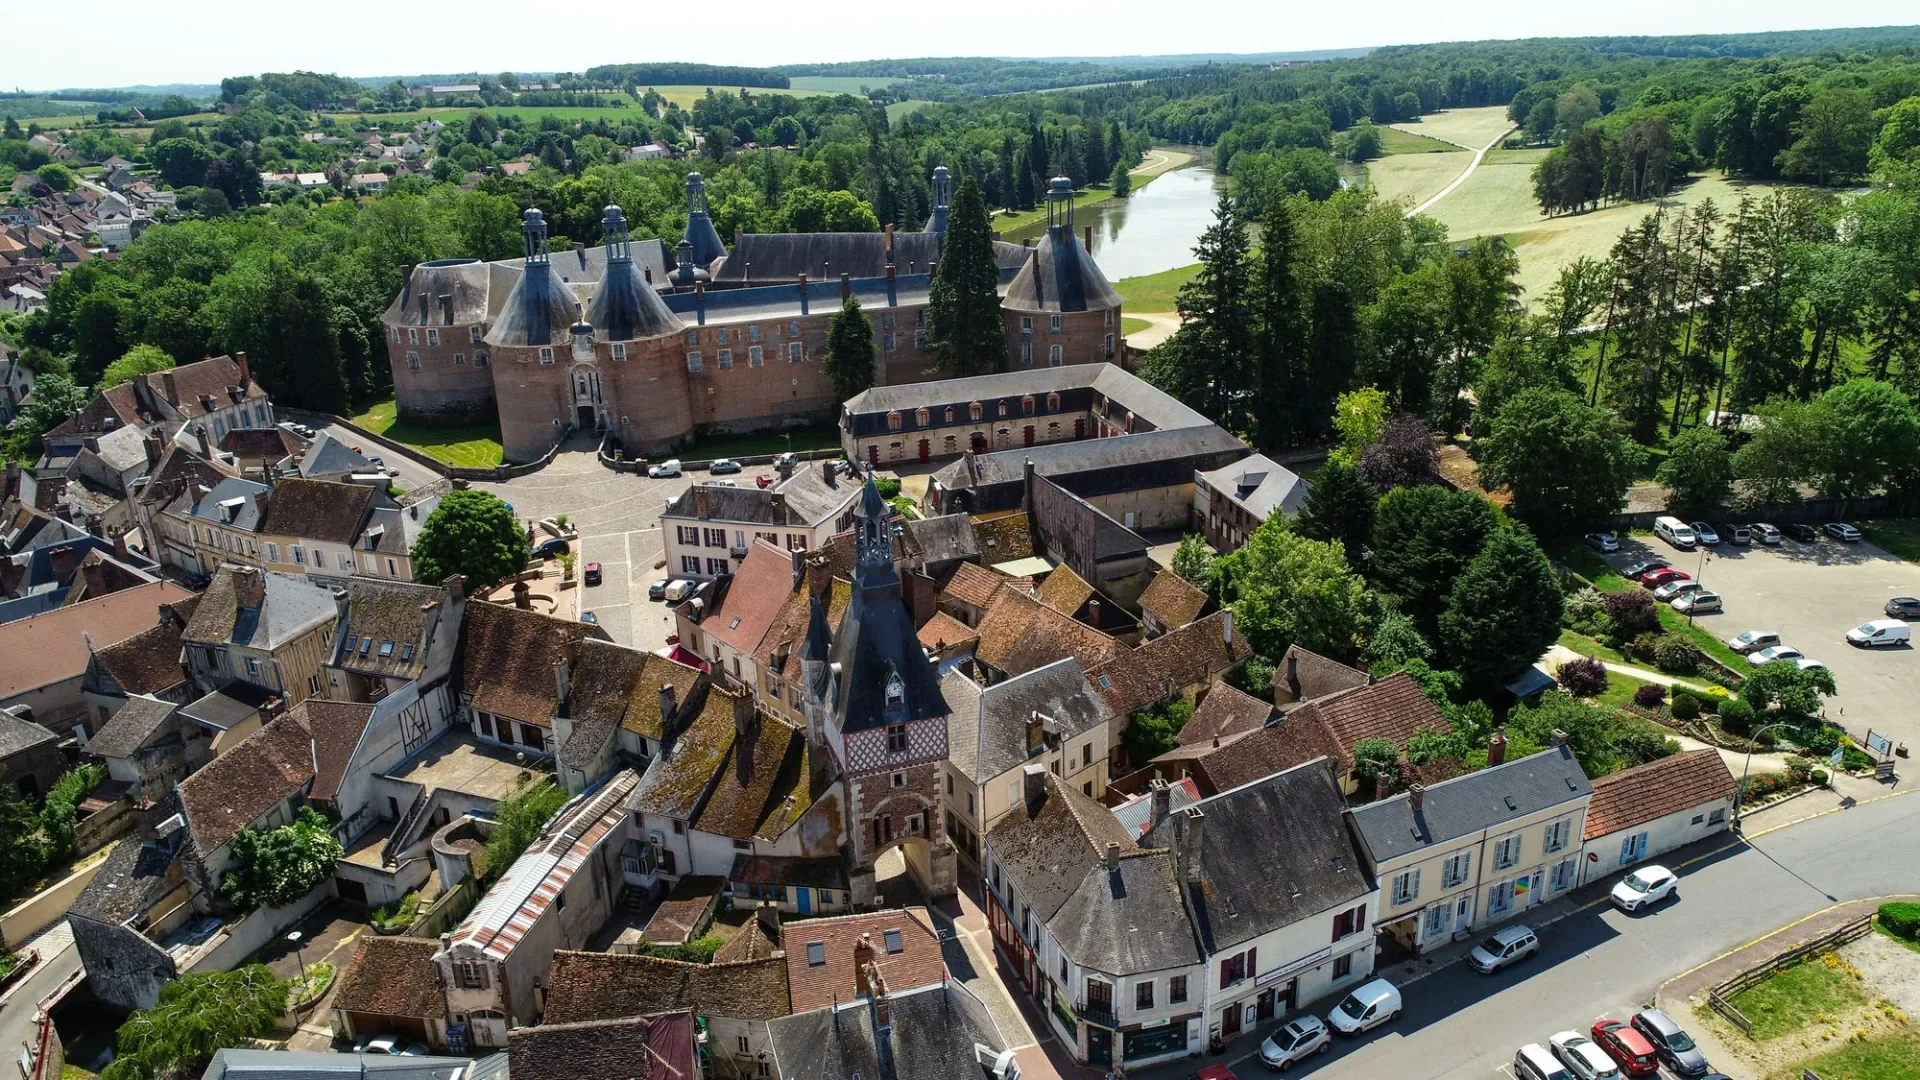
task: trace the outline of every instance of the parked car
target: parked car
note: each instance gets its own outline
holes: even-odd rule
[[[1635,1014],[1631,1025],[1650,1041],[1663,1064],[1678,1075],[1685,1077],[1701,1077],[1709,1071],[1708,1061],[1688,1033],[1660,1009],[1647,1009]]]
[[[1822,528],[1829,535],[1840,541],[1851,543],[1860,541],[1862,537],[1861,531],[1849,523],[1841,522],[1830,522],[1824,524]]]
[[[588,562],[585,567],[583,580],[586,586],[596,586],[602,584],[602,571],[601,564],[597,562]]]
[[[1225,1065],[1216,1063],[1202,1067],[1194,1075],[1195,1080],[1237,1080],[1236,1075]]]
[[[1667,567],[1650,571],[1640,577],[1640,581],[1647,588],[1654,589],[1674,581],[1690,580],[1691,575],[1671,567]]]
[[[1619,551],[1619,543],[1616,537],[1609,533],[1588,533],[1583,538],[1588,546],[1602,553],[1612,553]]]
[[[1749,630],[1727,640],[1726,644],[1733,651],[1740,654],[1746,654],[1780,644],[1780,638],[1777,632],[1766,630]]]
[[[1723,610],[1723,601],[1720,594],[1701,589],[1676,596],[1671,602],[1673,609],[1681,614],[1696,615],[1719,612]]]
[[[648,588],[648,599],[652,601],[663,601],[669,583],[667,579],[661,578],[651,582]]]
[[[1552,1050],[1576,1080],[1620,1080],[1620,1067],[1609,1055],[1585,1035],[1569,1030],[1554,1034],[1549,1040]]]
[[[1622,571],[1622,575],[1630,580],[1640,580],[1646,573],[1667,568],[1671,565],[1666,559],[1654,558],[1631,564]]]
[[[1828,666],[1816,659],[1804,657],[1799,657],[1794,662],[1795,666],[1801,670],[1824,669]]]
[[[385,1035],[361,1039],[354,1047],[357,1053],[380,1054],[398,1056],[427,1056],[429,1052],[428,1047],[422,1042],[417,1041],[401,1044],[396,1036]]]
[[[755,478],[756,486],[761,489],[767,489],[772,487],[780,481],[778,475],[767,473],[757,474]]]
[[[1908,597],[1896,597],[1889,600],[1884,606],[1884,612],[1889,616],[1910,619],[1920,618],[1920,598]]]
[[[1802,542],[1816,542],[1819,538],[1819,532],[1810,525],[1802,523],[1789,523],[1783,527],[1786,534],[1797,541]]]
[[[1681,578],[1668,581],[1654,589],[1654,598],[1661,602],[1669,602],[1683,595],[1704,590],[1704,586],[1698,582],[1688,579]]]
[[[1551,1052],[1536,1043],[1530,1043],[1521,1047],[1516,1053],[1513,1061],[1512,1072],[1516,1080],[1574,1080],[1573,1076]]]
[[[1692,550],[1698,541],[1692,529],[1687,523],[1670,516],[1661,516],[1655,520],[1653,528],[1654,535],[1661,537],[1674,547],[1684,550]]]
[[[716,479],[706,481],[706,486],[715,486],[738,487],[737,482],[729,479]]]
[[[1799,650],[1783,644],[1776,644],[1751,653],[1748,657],[1748,661],[1751,666],[1760,666],[1778,661],[1802,659],[1803,655]]]
[[[1751,534],[1763,545],[1778,545],[1782,539],[1782,535],[1779,529],[1769,523],[1755,523],[1750,526]]]
[[[1466,960],[1477,970],[1484,974],[1489,974],[1534,954],[1539,949],[1539,938],[1528,926],[1516,925],[1500,929],[1470,951]]]
[[[598,620],[597,615],[591,611],[586,611],[581,614],[580,621],[584,623],[593,624],[597,624]]]
[[[708,470],[711,475],[720,475],[737,474],[741,472],[743,468],[739,462],[732,459],[723,458],[712,461]]]
[[[1641,866],[1614,886],[1610,893],[1612,903],[1623,910],[1631,912],[1669,898],[1677,898],[1677,876],[1664,867],[1657,865]]]
[[[570,543],[565,538],[553,537],[539,543],[532,548],[531,555],[535,558],[549,558],[566,553],[570,550]]]
[[[1620,1021],[1604,1018],[1592,1024],[1590,1033],[1595,1043],[1615,1061],[1629,1077],[1657,1076],[1659,1066],[1658,1056],[1651,1042],[1636,1029]]]
[[[1845,637],[1850,644],[1863,647],[1874,647],[1911,646],[1911,629],[1904,620],[1884,619],[1870,621],[1848,631]]]
[[[1353,990],[1328,1015],[1327,1022],[1334,1029],[1345,1034],[1356,1034],[1393,1020],[1399,1015],[1402,1007],[1402,997],[1400,991],[1385,979],[1374,979]]]
[[[1709,545],[1718,545],[1721,540],[1720,534],[1709,524],[1703,521],[1693,521],[1690,525],[1699,543]]]
[[[1747,525],[1734,523],[1722,523],[1715,528],[1725,540],[1734,545],[1748,545],[1751,541],[1752,535]]]
[[[653,478],[676,478],[682,476],[682,462],[678,459],[669,459],[653,466],[648,469],[648,477]]]
[[[1260,1049],[1260,1061],[1270,1069],[1281,1070],[1314,1054],[1326,1053],[1332,1046],[1329,1028],[1315,1015],[1304,1014],[1283,1026],[1262,1042]]]
[[[696,583],[690,580],[682,579],[676,579],[666,585],[663,596],[667,602],[678,603],[693,593],[696,587]]]

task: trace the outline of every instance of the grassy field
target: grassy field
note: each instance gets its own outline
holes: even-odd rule
[[[1807,1061],[1774,1075],[1782,1080],[1799,1080],[1803,1066],[1824,1080],[1920,1080],[1920,1033],[1909,1030],[1898,1035],[1849,1043],[1843,1048]]]
[[[929,101],[910,100],[891,103],[885,107],[889,123],[896,122],[905,117],[931,107],[937,103]]]
[[[1123,302],[1125,308],[1142,312],[1170,312],[1175,310],[1175,301],[1179,287],[1192,279],[1198,273],[1198,263],[1150,275],[1122,279],[1113,283]]]
[[[704,85],[660,85],[650,87],[669,101],[679,104],[684,108],[690,109],[696,99],[704,97],[710,87],[715,93],[728,92],[739,92],[740,87],[716,84],[711,87]],[[750,95],[777,94],[800,98],[841,91],[829,91],[797,88],[785,90],[770,88],[751,88],[746,88]],[[648,88],[642,87],[642,93]]]
[[[1447,146],[1447,152],[1398,154],[1368,162],[1367,169],[1368,180],[1382,199],[1404,203],[1408,210],[1436,194],[1461,174],[1472,160],[1471,152]],[[1465,194],[1467,185],[1463,185],[1434,209],[1443,209]]]
[[[1910,562],[1920,562],[1920,519],[1889,519],[1861,522],[1860,526],[1867,539],[1895,555]]]
[[[826,93],[838,93],[859,94],[863,87],[876,90],[904,80],[882,77],[830,76],[803,76],[790,78],[793,90]]]
[[[1844,971],[1830,967],[1816,958],[1784,970],[1756,985],[1733,995],[1730,1002],[1753,1022],[1752,1038],[1764,1041],[1792,1033],[1813,1022],[1820,1014],[1837,1015],[1867,1002],[1867,997],[1853,978]]]
[[[1154,178],[1192,162],[1194,155],[1180,151],[1151,149],[1141,165],[1129,171],[1135,192],[1144,187]],[[1029,211],[997,214],[990,223],[992,228],[1004,236],[1036,225],[1045,221],[1047,208],[1043,205]],[[1075,208],[1084,208],[1107,201],[1114,197],[1110,189],[1102,184],[1083,189],[1076,195]]]
[[[1507,116],[1507,106],[1488,107],[1450,110],[1421,117],[1417,122],[1392,126],[1393,130],[1421,135],[1477,150],[1513,126]]]
[[[1121,323],[1121,331],[1123,335],[1132,335],[1149,329],[1153,325],[1146,320],[1123,315]]]
[[[500,464],[503,459],[498,425],[446,428],[428,428],[397,422],[395,402],[387,400],[350,419],[362,427],[413,447],[438,460],[457,467],[486,467]]]
[[[1406,131],[1391,127],[1378,128],[1382,153],[1387,156],[1414,154],[1445,153],[1460,151],[1460,146],[1422,134]]]

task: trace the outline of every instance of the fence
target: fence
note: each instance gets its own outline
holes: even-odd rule
[[[1834,947],[1860,938],[1871,932],[1873,918],[1869,915],[1846,924],[1836,930],[1795,947],[1710,989],[1708,993],[1708,1005],[1751,1038],[1752,1022],[1729,1000],[1735,995],[1762,982],[1773,975]]]

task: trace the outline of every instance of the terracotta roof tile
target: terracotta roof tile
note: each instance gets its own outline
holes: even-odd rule
[[[462,681],[475,709],[541,725],[549,724],[559,700],[553,667],[572,652],[586,635],[585,625],[499,604],[472,602],[466,608]]]
[[[783,927],[789,988],[794,1013],[805,1012],[854,999],[858,994],[856,955],[862,954],[861,943],[864,936],[889,990],[894,993],[941,982],[946,973],[940,941],[925,907],[913,907],[853,915],[788,922]],[[898,931],[899,952],[892,951],[887,931]]]
[[[1308,702],[1288,713],[1288,723],[1319,724],[1338,751],[1337,758],[1342,768],[1352,765],[1354,745],[1366,738],[1382,738],[1403,749],[1410,736],[1426,727],[1442,732],[1452,731],[1450,724],[1404,670],[1371,685],[1334,694]]]
[[[666,735],[659,690],[671,684],[677,709],[690,701],[703,683],[700,671],[667,658],[607,642],[588,640],[580,644],[568,705],[573,723],[572,734],[559,752],[563,763],[579,767],[595,760],[615,731],[623,728],[658,743]]]
[[[1737,791],[1737,782],[1718,752],[1709,748],[1677,754],[1592,780],[1593,794],[1588,810],[1584,839],[1588,840],[1717,800],[1731,800]]]
[[[1065,615],[1072,616],[1094,595],[1095,589],[1071,569],[1062,565],[1049,574],[1037,592],[1036,597],[1041,603]]]
[[[1121,643],[1107,635],[1039,603],[1031,597],[1011,588],[999,591],[979,626],[980,643],[975,652],[981,661],[1012,677],[1071,655],[1084,670],[1089,672],[1107,661],[1129,654]]]
[[[0,664],[0,700],[7,700],[29,690],[81,676],[87,669],[90,657],[89,644],[95,649],[120,642],[154,627],[160,605],[189,599],[192,595],[169,582],[152,582],[0,625],[0,657],[32,657],[33,663]]]
[[[1179,628],[1198,618],[1208,601],[1207,594],[1170,570],[1162,570],[1153,579],[1139,598],[1141,608],[1168,629]]]
[[[933,650],[960,645],[978,640],[979,635],[977,631],[944,612],[937,612],[917,632],[918,639],[923,648]]]
[[[1224,610],[1155,638],[1107,663],[1088,669],[1088,676],[1117,716],[1126,715],[1192,687],[1205,684],[1251,655],[1251,648],[1243,634],[1231,633],[1231,613]]]
[[[955,599],[981,609],[989,606],[998,590],[1007,584],[1009,580],[1006,576],[976,564],[963,562],[958,564],[945,586],[944,591]]]
[[[703,631],[739,652],[752,655],[795,587],[792,558],[790,554],[757,538],[736,572],[727,581],[726,589],[702,617],[699,625]]]
[[[313,749],[308,721],[309,703],[303,703],[274,720],[179,783],[178,788],[193,839],[203,859],[314,778]]]
[[[1262,728],[1273,715],[1273,707],[1266,701],[1241,692],[1217,678],[1207,694],[1176,739],[1183,746],[1209,742],[1214,738],[1247,733]]]
[[[167,620],[111,645],[96,649],[92,662],[128,694],[157,695],[184,682],[187,676],[181,662],[183,621]]]
[[[553,1025],[606,1020],[688,1009],[701,1016],[746,1020],[765,1020],[789,1014],[786,960],[770,958],[741,963],[697,964],[645,956],[559,950],[553,954],[544,1021]]]
[[[1290,645],[1276,669],[1272,681],[1272,686],[1281,697],[1297,701],[1313,700],[1346,690],[1367,686],[1372,681],[1368,673],[1310,651],[1298,645]]]
[[[673,945],[684,944],[695,939],[717,908],[719,894],[725,887],[725,880],[719,876],[689,875],[680,879],[655,909],[643,930],[643,939],[649,943]]]
[[[698,1075],[692,1014],[678,1012],[659,1016],[572,1024],[549,1023],[513,1029],[509,1034],[508,1071],[517,1080],[567,1080],[573,1078],[600,1080],[685,1080]]]
[[[363,935],[350,962],[344,971],[330,1005],[346,1012],[414,1018],[446,1018],[446,1007],[434,958],[439,944],[433,939],[383,936]]]
[[[311,699],[303,705],[307,712],[316,770],[310,796],[317,800],[332,800],[336,794],[374,711],[373,705],[315,700]]]
[[[274,487],[262,533],[351,545],[358,533],[375,496],[373,489],[365,485],[296,478],[281,479]]]
[[[244,380],[239,365],[231,357],[223,355],[142,376],[150,392],[157,398],[168,401],[190,421],[211,411],[202,399],[211,399],[213,411],[235,403],[228,390],[239,388]],[[246,400],[264,400],[268,395],[257,382],[247,381],[242,397]]]

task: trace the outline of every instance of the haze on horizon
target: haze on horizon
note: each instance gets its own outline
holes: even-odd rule
[[[634,6],[614,0],[577,0],[553,6],[494,0],[350,8],[279,7],[221,0],[168,9],[128,0],[106,0],[88,7],[88,25],[125,27],[125,33],[85,34],[82,48],[15,48],[0,71],[0,86],[42,90],[176,83],[215,83],[224,76],[302,69],[359,77],[476,71],[579,71],[604,62],[679,61],[762,66],[924,56],[1092,56],[1283,52],[1497,38],[1734,33],[1908,24],[1916,21],[1911,0],[1874,0],[1816,8],[1780,0],[1629,0],[1603,8],[1496,0],[1461,5],[1399,0],[1377,0],[1369,6],[1277,4],[1255,0],[1110,0],[1073,9],[1052,37],[1047,16],[1031,8],[1011,7],[1005,17],[968,17],[950,6],[924,3],[803,6],[783,0],[737,0],[729,7],[700,5],[669,21],[635,16]],[[55,4],[23,4],[7,20],[12,41],[48,43],[70,38],[75,13]]]

